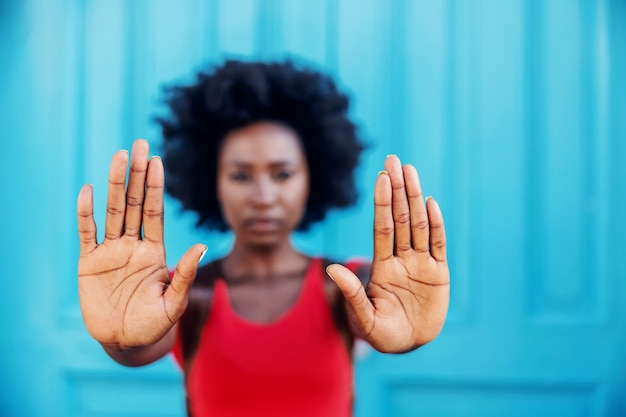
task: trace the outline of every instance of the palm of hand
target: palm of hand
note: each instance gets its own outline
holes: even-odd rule
[[[126,238],[122,238],[110,243],[105,242],[92,252],[80,257],[78,266],[79,290],[82,311],[86,327],[92,336],[103,344],[116,345],[122,348],[147,345],[159,340],[174,323],[173,318],[177,316],[176,312],[168,312],[163,296],[170,282],[163,248],[149,242]]]
[[[199,260],[206,249],[205,245],[193,245],[182,257],[171,280],[167,267],[163,239],[163,198],[164,178],[163,167],[159,157],[148,160],[149,148],[147,142],[138,139],[133,146],[131,167],[126,191],[126,172],[129,154],[125,151],[116,152],[111,162],[104,242],[98,244],[96,238],[96,227],[93,215],[93,189],[88,185],[81,188],[77,203],[78,227],[80,242],[80,255],[78,264],[79,296],[81,309],[87,330],[99,342],[114,349],[123,350],[156,343],[171,329],[186,308],[188,293],[195,276]]]
[[[397,257],[373,262],[371,278],[366,290],[369,299],[374,307],[375,318],[369,327],[360,330],[368,335],[373,346],[388,346],[395,351],[403,351],[427,343],[434,338],[443,324],[446,315],[449,284],[449,273],[447,265],[439,262],[422,253],[414,253],[409,257]]]
[[[402,167],[397,157],[391,155],[385,162],[386,171],[378,177],[375,188],[374,253],[369,284],[365,288],[349,270],[338,265],[331,266],[329,271],[346,297],[349,316],[356,331],[375,348],[384,352],[401,352],[414,349],[434,339],[441,330],[447,313],[449,298],[449,271],[446,259],[446,242],[442,215],[436,202],[430,198],[424,202],[416,169],[409,164]]]

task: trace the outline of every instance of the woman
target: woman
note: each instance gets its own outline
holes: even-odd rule
[[[298,252],[291,243],[290,234],[323,219],[329,208],[350,206],[357,199],[353,174],[363,147],[347,114],[348,101],[328,76],[289,63],[249,63],[230,61],[211,72],[201,73],[194,85],[171,88],[167,101],[172,115],[160,120],[164,136],[164,159],[168,174],[167,191],[198,214],[198,224],[235,233],[235,241],[229,254],[198,269],[198,265],[207,248],[200,244],[190,247],[171,274],[166,263],[163,235],[164,168],[160,157],[149,158],[148,143],[140,139],[133,144],[131,155],[121,150],[113,156],[110,170],[105,239],[97,244],[91,185],[81,188],[77,205],[80,251],[78,270],[80,303],[87,330],[114,360],[128,366],[142,366],[173,352],[185,373],[189,413],[193,415],[350,416],[352,405],[351,347],[355,338],[362,338],[381,352],[399,353],[413,350],[437,337],[446,318],[449,295],[449,272],[446,260],[443,219],[437,203],[430,197],[424,201],[415,167],[402,164],[396,155],[388,156],[374,186],[374,253],[371,265],[355,262],[344,265]],[[130,158],[130,172],[126,188],[126,169]]]

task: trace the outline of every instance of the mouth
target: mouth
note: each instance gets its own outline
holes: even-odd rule
[[[244,227],[248,230],[254,232],[261,233],[265,233],[278,231],[281,227],[282,223],[279,219],[265,218],[249,218],[244,223]]]

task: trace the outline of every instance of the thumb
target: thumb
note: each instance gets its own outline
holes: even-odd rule
[[[336,283],[347,302],[347,306],[348,314],[353,326],[364,336],[368,335],[371,331],[374,325],[375,308],[367,296],[364,286],[359,279],[354,273],[344,266],[339,264],[332,264],[327,267],[326,271],[331,278]]]
[[[207,246],[200,244],[191,246],[181,258],[177,265],[169,285],[164,295],[165,304],[169,306],[168,311],[172,311],[176,315],[175,319],[177,320],[187,307],[187,296],[192,285],[195,279],[199,263],[207,252]]]

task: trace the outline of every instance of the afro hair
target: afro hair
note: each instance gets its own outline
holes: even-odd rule
[[[297,133],[306,155],[310,173],[310,190],[305,213],[297,229],[302,231],[324,218],[329,209],[349,207],[355,203],[358,197],[354,175],[364,145],[358,136],[356,125],[348,118],[349,100],[347,95],[339,91],[335,83],[329,76],[314,70],[297,66],[293,61],[275,62],[248,62],[229,60],[220,66],[198,73],[194,84],[165,87],[165,100],[169,113],[166,117],[157,117],[163,133],[163,159],[166,172],[166,192],[181,202],[183,209],[198,213],[197,225],[222,231],[229,229],[222,216],[217,194],[217,163],[222,141],[229,132],[260,121],[275,121],[289,126]]]

